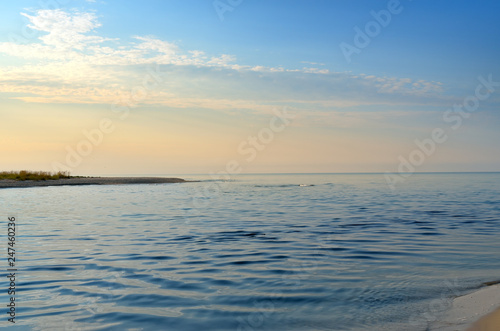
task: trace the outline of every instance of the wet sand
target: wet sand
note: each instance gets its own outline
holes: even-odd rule
[[[495,285],[483,287],[476,291],[463,296],[458,297],[454,299],[450,310],[428,329],[434,331],[500,331],[500,285],[492,283]]]
[[[133,184],[152,184],[175,183],[179,183],[188,182],[183,179],[179,178],[146,177],[84,177],[80,178],[72,178],[55,180],[35,181],[0,180],[0,188],[36,187],[53,186],[78,185],[110,185]]]

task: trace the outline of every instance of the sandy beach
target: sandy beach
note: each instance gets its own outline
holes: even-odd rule
[[[76,185],[110,185],[133,184],[151,184],[174,183],[178,183],[187,182],[183,179],[179,178],[145,177],[80,177],[82,178],[74,177],[76,178],[71,178],[55,180],[35,181],[25,180],[27,181],[7,180],[0,180],[0,188],[36,187],[53,186]]]
[[[500,330],[500,285],[496,284],[490,286],[486,286],[476,291],[463,296],[458,297],[454,299],[450,310],[435,323],[431,326],[430,330],[435,331],[495,331]]]
[[[467,331],[496,331],[500,330],[500,309],[499,309],[494,312],[482,318],[471,326]]]

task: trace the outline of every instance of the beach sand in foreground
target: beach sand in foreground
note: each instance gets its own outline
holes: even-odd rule
[[[188,182],[183,179],[179,178],[146,177],[83,177],[81,178],[67,178],[67,179],[32,181],[28,180],[24,181],[10,180],[0,180],[0,188],[36,187],[53,186],[78,185],[109,185],[132,184],[151,184],[174,183],[179,183]]]
[[[499,309],[494,312],[482,318],[471,326],[467,331],[496,331],[500,330],[500,309]]]
[[[497,309],[500,305],[500,285],[495,285],[487,286],[466,295],[455,298],[449,311],[435,323],[429,329],[435,331],[500,331],[500,310]]]

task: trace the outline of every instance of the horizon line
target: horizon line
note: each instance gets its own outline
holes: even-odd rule
[[[310,172],[270,173],[266,173],[249,173],[227,174],[231,176],[250,175],[336,175],[347,174],[351,175],[360,174],[383,175],[388,172],[316,172]],[[110,173],[106,174],[99,174],[94,176],[167,176],[188,175],[208,175],[206,176],[217,175],[221,176],[224,174],[197,173],[153,173],[145,174],[135,173],[119,174]],[[468,174],[489,174],[500,173],[500,171],[433,171],[435,172],[430,171],[428,172],[402,172],[398,174],[402,174]],[[78,174],[78,176],[84,176],[86,175]]]

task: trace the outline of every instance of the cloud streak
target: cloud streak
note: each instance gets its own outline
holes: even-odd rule
[[[318,111],[332,111],[369,104],[391,105],[398,104],[419,104],[423,102],[442,102],[443,87],[440,83],[393,77],[382,77],[333,72],[323,68],[308,67],[297,69],[277,67],[239,65],[236,56],[227,54],[209,55],[200,50],[183,50],[174,43],[151,36],[133,36],[130,42],[98,35],[97,31],[101,25],[95,13],[57,10],[39,10],[32,14],[22,13],[29,21],[29,27],[42,33],[35,42],[24,44],[12,42],[0,42],[0,53],[18,59],[23,59],[25,63],[0,67],[1,93],[8,93],[10,98],[30,102],[43,103],[110,104],[127,94],[133,86],[141,81],[146,66],[154,64],[161,67],[165,84],[153,91],[141,104],[181,108],[208,108],[218,110],[251,110],[257,112],[269,112],[272,107],[291,104],[303,110]]]

